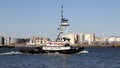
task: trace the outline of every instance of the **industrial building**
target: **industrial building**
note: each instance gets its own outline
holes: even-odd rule
[[[11,37],[5,36],[4,39],[4,45],[10,45],[10,43]]]
[[[4,37],[2,36],[0,36],[0,46],[3,45],[4,45]]]
[[[15,46],[20,45],[25,45],[26,43],[26,39],[22,38],[11,38],[10,43],[10,45],[17,45]]]
[[[75,44],[75,34],[68,34],[68,36],[70,39],[70,43],[71,45]]]
[[[79,42],[80,44],[84,44],[85,41],[84,34],[79,34]]]
[[[46,45],[47,41],[49,41],[49,39],[47,38],[43,38],[41,39],[37,39],[35,44],[38,46],[45,45]]]
[[[27,45],[25,46],[34,45],[35,46],[46,45],[47,42],[51,40],[49,38],[37,37],[34,36],[30,38],[13,38],[6,36],[5,37],[1,36],[0,37],[0,45],[7,45],[20,46]],[[93,33],[89,33],[91,34],[68,34],[68,38],[70,38],[70,43],[71,45],[80,44],[85,44],[89,45],[93,44],[94,41],[95,43],[95,34]],[[120,38],[117,38],[118,42],[120,39]]]
[[[4,46],[2,45],[6,46],[4,45],[10,45],[10,43],[11,37],[5,36],[0,36],[0,45]]]
[[[69,34],[68,36],[70,39],[70,43],[74,45],[75,44],[85,44],[90,45],[94,43],[95,41],[95,34],[93,33],[89,33],[91,34]]]
[[[110,36],[112,37],[108,37],[108,40],[107,38],[108,43],[116,43],[120,42],[120,37],[114,36]]]
[[[29,39],[30,40],[26,42],[26,45],[36,45],[36,40],[39,40],[41,38],[37,37],[33,36],[33,37]]]
[[[94,44],[95,40],[95,34],[93,33],[89,33],[91,34],[85,34],[84,38],[85,42],[86,43],[90,45],[90,44]]]
[[[30,38],[29,42],[26,43],[26,45],[36,45],[34,46],[46,45],[46,42],[50,40],[51,39],[45,38],[41,38],[43,37],[39,38],[41,37],[34,37]]]

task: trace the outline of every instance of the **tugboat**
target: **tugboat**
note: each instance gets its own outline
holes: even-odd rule
[[[29,48],[29,47],[24,48],[20,49],[20,52],[25,53],[34,53],[32,54],[37,53],[54,53],[67,54],[71,54],[78,53],[84,50],[84,47],[80,46],[74,46],[70,45],[70,38],[68,36],[68,25],[69,27],[68,19],[64,18],[63,15],[63,6],[61,6],[61,10],[62,8],[61,13],[61,22],[59,28],[58,27],[59,33],[57,39],[54,41],[49,41],[45,44],[47,45],[41,45],[43,46]]]

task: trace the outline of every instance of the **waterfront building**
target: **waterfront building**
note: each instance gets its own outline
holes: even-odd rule
[[[26,44],[26,39],[24,38],[11,38],[10,43],[12,45],[14,45],[19,46],[17,45],[21,46]]]
[[[91,34],[85,34],[84,39],[85,43],[90,44],[88,45],[94,44],[95,40],[95,34],[93,33],[89,33]]]
[[[46,38],[41,38],[36,40],[36,44],[37,46],[41,46],[41,45],[45,46],[48,41],[50,41],[50,39]]]
[[[84,39],[85,41],[84,34],[79,34],[79,38],[78,39],[80,44],[84,44]]]
[[[35,45],[36,44],[38,46],[44,45],[43,44],[43,40],[45,39],[41,38],[40,38],[36,39]]]
[[[70,43],[74,45],[75,44],[89,44],[89,45],[94,43],[95,41],[95,34],[93,33],[89,33],[91,34],[69,34],[68,36],[70,39]]]
[[[30,39],[31,41],[31,43],[36,43],[36,40],[40,38],[35,36],[34,36]]]
[[[79,44],[79,34],[75,34],[75,44]]]
[[[50,39],[41,37],[33,37],[31,38],[30,39],[30,40],[26,42],[26,45],[33,45],[37,46],[46,45],[46,42],[49,41],[50,41]]]
[[[18,44],[17,43],[17,39],[15,38],[11,38],[10,43],[12,45]]]
[[[109,37],[107,41],[108,41],[109,44],[115,43],[116,41],[116,37],[114,36],[110,36],[112,37]]]
[[[116,40],[116,42],[120,42],[120,37],[117,37]]]
[[[99,37],[95,37],[95,42],[93,42],[97,45],[101,45],[103,41],[103,39]]]
[[[109,44],[111,44],[120,43],[120,37],[115,36],[111,36],[110,38],[109,36],[107,40]]]
[[[79,44],[79,34],[69,34],[68,36],[70,39],[70,43],[71,45],[78,44]]]
[[[96,37],[95,40],[97,42],[101,42],[102,40],[102,38]]]
[[[37,47],[38,46],[42,45],[42,40],[39,39],[35,41],[37,42],[35,43]]]
[[[36,45],[36,40],[40,39],[38,38],[40,37],[33,36],[32,39],[31,37],[29,41],[27,41],[26,45]]]
[[[10,45],[10,43],[11,37],[5,36],[4,39],[4,45]]]
[[[51,40],[47,38],[44,38],[42,41],[42,45],[46,45],[47,42]]]
[[[30,38],[30,40],[26,42],[26,45],[35,45],[36,39],[34,43],[33,41],[34,40]]]
[[[3,45],[4,45],[4,37],[2,36],[0,36],[0,46]]]
[[[70,39],[70,44],[73,45],[75,44],[75,34],[68,34],[68,36]]]

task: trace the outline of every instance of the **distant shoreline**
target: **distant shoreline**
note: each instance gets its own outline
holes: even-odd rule
[[[19,45],[15,44],[17,45],[0,45],[0,49],[2,47],[14,48],[15,47],[39,47],[41,45],[24,45],[20,44],[22,45],[18,44]],[[88,47],[120,47],[120,45],[73,45],[71,46],[75,46]]]
[[[120,47],[120,46],[114,45],[86,45],[83,47]]]

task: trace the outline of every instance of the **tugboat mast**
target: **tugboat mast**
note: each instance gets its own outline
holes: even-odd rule
[[[61,20],[63,17],[63,4],[61,7]]]
[[[60,25],[58,29],[59,30],[59,34],[57,38],[57,41],[66,41],[70,40],[68,37],[68,28],[69,24],[68,23],[68,19],[64,18],[63,15],[63,4],[61,7],[61,21]]]

